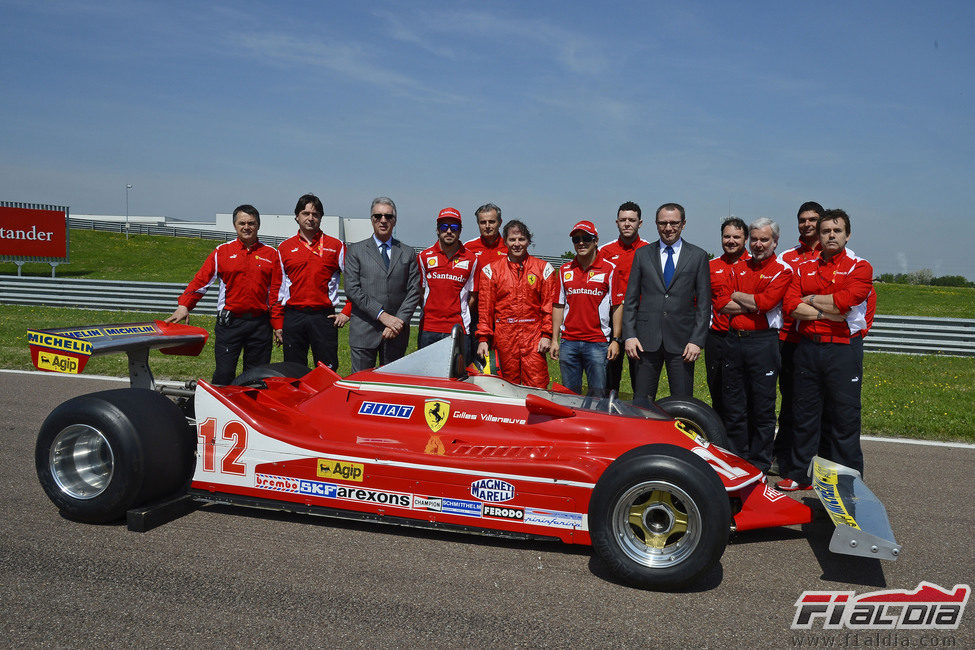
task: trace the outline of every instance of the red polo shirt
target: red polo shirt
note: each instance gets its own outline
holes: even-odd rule
[[[845,250],[827,261],[820,256],[801,263],[786,292],[783,305],[787,313],[794,311],[800,303],[803,296],[812,294],[833,296],[834,303],[838,310],[849,313],[845,322],[839,322],[827,320],[798,321],[798,333],[802,337],[829,342],[848,343],[850,336],[866,329],[867,300],[872,289],[873,268],[866,260],[849,255]]]
[[[727,332],[729,328],[730,316],[720,312],[730,301],[731,294],[734,290],[732,286],[732,269],[733,265],[730,261],[730,257],[726,253],[709,261],[710,279],[712,294],[712,305],[710,329],[719,332]],[[751,259],[748,251],[744,251],[738,259],[743,260]]]
[[[278,251],[257,241],[248,249],[238,239],[220,245],[211,253],[177,302],[191,310],[203,296],[214,279],[220,278],[217,308],[240,314],[255,314],[269,312],[273,329],[281,329],[283,325],[282,308],[278,300],[281,282],[281,268]]]
[[[651,243],[639,237],[630,244],[625,244],[619,239],[599,247],[599,255],[616,266],[616,278],[614,284],[615,298],[621,303],[624,298],[632,265],[633,257],[636,250]]]
[[[783,325],[782,299],[791,282],[793,273],[791,267],[773,255],[760,261],[754,259],[740,260],[733,266],[732,292],[736,291],[753,295],[759,312],[731,315],[729,328],[737,330],[756,330],[777,329]]]
[[[283,270],[283,276],[280,297],[282,305],[304,308],[328,308],[334,306],[338,295],[340,274],[344,268],[345,245],[336,238],[327,235],[319,231],[310,243],[299,234],[282,242],[278,248]]]
[[[475,293],[479,291],[482,273],[482,269],[496,260],[507,255],[507,248],[501,236],[499,235],[494,245],[490,246],[486,245],[481,237],[476,238],[464,243],[463,245],[467,251],[475,257],[476,261],[476,265],[473,290]]]

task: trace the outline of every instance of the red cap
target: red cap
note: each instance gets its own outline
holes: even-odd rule
[[[577,231],[581,231],[589,234],[594,236],[598,236],[596,228],[592,222],[587,220],[583,220],[577,223],[570,231],[570,236]]]
[[[452,207],[447,207],[440,211],[437,219],[437,223],[448,221],[454,221],[460,223],[462,223],[461,213],[456,209]]]

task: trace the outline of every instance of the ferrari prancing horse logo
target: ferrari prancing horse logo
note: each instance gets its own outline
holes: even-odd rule
[[[438,432],[448,420],[450,413],[450,404],[446,401],[430,399],[425,401],[424,413],[427,424],[434,433]]]

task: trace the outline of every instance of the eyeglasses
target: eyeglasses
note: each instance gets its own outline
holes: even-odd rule
[[[443,223],[438,225],[438,232],[445,233],[449,231],[454,232],[461,232],[461,224],[453,223]]]
[[[385,219],[389,221],[392,221],[396,219],[396,214],[387,214],[375,213],[371,215],[371,219],[378,221]]]
[[[656,224],[659,228],[678,228],[684,223],[681,221],[666,221],[668,222],[657,221]]]
[[[588,243],[592,243],[595,239],[594,235],[588,234],[583,234],[579,235],[575,235],[571,236],[571,240],[573,244]]]

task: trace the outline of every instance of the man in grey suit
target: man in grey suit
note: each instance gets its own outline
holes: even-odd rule
[[[633,398],[655,400],[661,368],[666,362],[670,393],[675,396],[691,396],[693,392],[694,365],[706,340],[710,317],[711,294],[708,257],[704,250],[680,239],[686,222],[684,208],[678,204],[668,203],[658,208],[655,218],[660,240],[635,251],[623,306],[623,335],[626,355],[638,361]]]
[[[345,293],[352,305],[349,335],[352,372],[375,367],[378,352],[380,366],[403,357],[410,337],[410,319],[421,298],[419,271],[413,249],[391,236],[396,220],[396,208],[394,202],[385,196],[373,200],[370,211],[374,234],[368,239],[347,246],[345,261]]]

